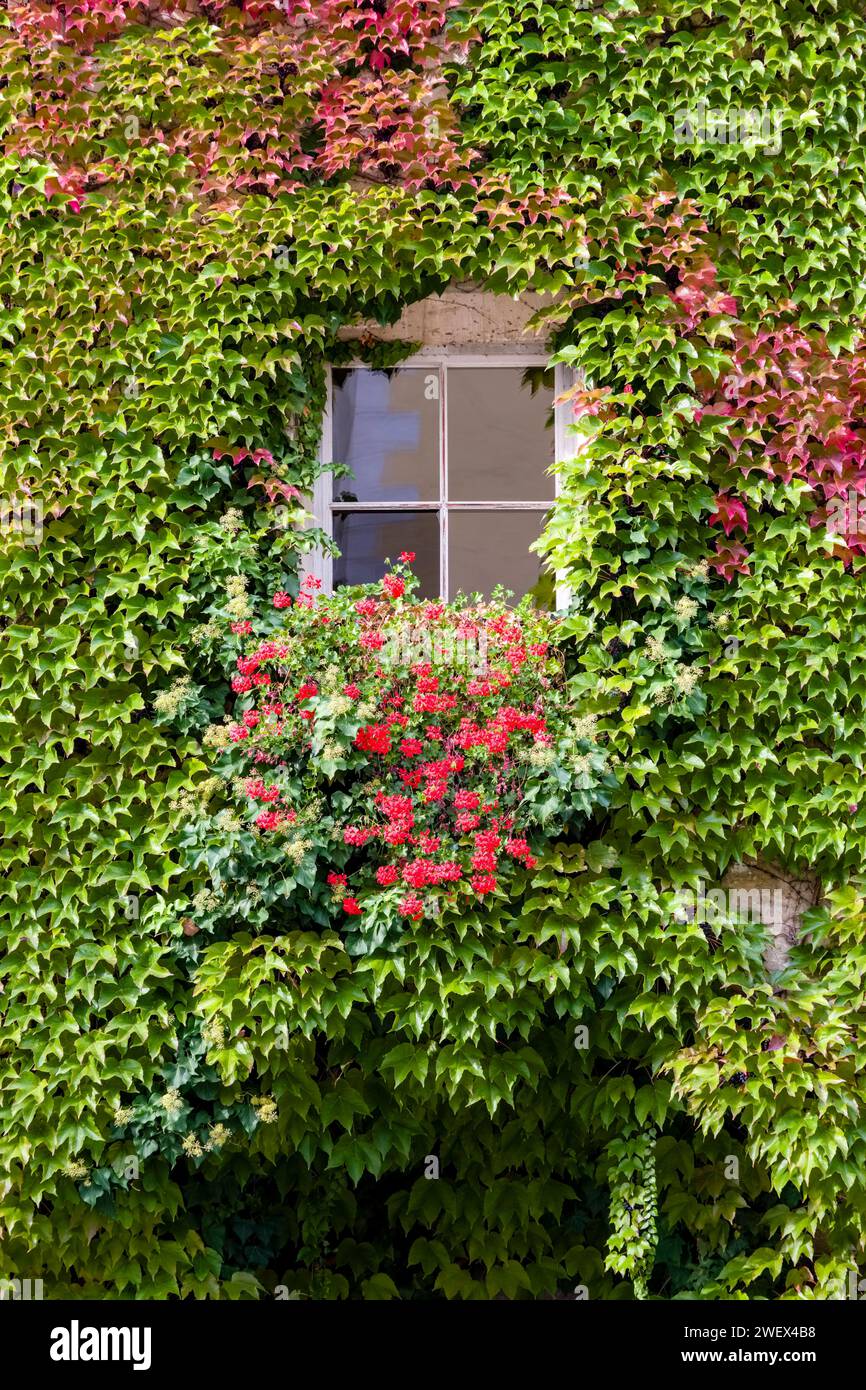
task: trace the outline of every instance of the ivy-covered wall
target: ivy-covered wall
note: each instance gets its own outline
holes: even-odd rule
[[[862,586],[864,463],[864,15],[853,2],[693,4],[688,0],[452,4],[447,0],[197,3],[7,1],[0,10],[0,274],[3,806],[1,1272],[40,1276],[54,1297],[265,1296],[277,1286],[320,1298],[574,1296],[837,1297],[861,1250],[864,1216],[862,1101],[864,617]],[[577,835],[545,846],[529,883],[442,928],[424,922],[406,936],[397,972],[377,974],[346,949],[340,917],[318,934],[297,923],[291,902],[263,907],[240,892],[268,862],[259,844],[241,852],[203,731],[228,709],[243,623],[263,620],[277,591],[297,596],[299,494],[314,480],[324,365],[347,323],[396,320],[402,307],[460,279],[503,293],[555,292],[550,349],[587,376],[573,398],[578,435],[545,546],[574,589],[568,672],[616,782]],[[768,976],[761,925],[681,921],[671,907],[683,886],[715,888],[735,862],[815,882],[816,906],[782,976]],[[288,1036],[272,1034],[273,994],[302,966],[309,992]],[[228,861],[238,896],[212,929],[199,926],[209,874]],[[465,1049],[464,1081],[453,1089],[430,1062],[434,1046]],[[203,860],[189,853],[191,823],[211,837]],[[221,1012],[233,1020],[229,1044],[206,1023]]]

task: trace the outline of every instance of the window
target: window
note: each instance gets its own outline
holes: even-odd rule
[[[331,369],[328,407],[323,438],[323,461],[347,466],[351,476],[324,475],[317,487],[314,506],[317,521],[340,547],[340,557],[317,556],[315,571],[326,589],[377,580],[402,550],[413,551],[423,597],[453,597],[459,591],[489,593],[499,583],[521,596],[538,585],[542,562],[528,549],[540,533],[555,495],[554,465],[558,430],[554,426],[555,375],[542,357],[431,357],[424,355],[385,371],[362,365]]]

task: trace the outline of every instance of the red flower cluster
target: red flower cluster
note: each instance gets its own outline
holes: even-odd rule
[[[366,845],[370,839],[374,838],[375,832],[370,828],[349,826],[344,829],[343,836],[345,844],[358,847],[362,847]]]
[[[355,738],[355,746],[362,751],[382,755],[389,754],[391,747],[391,743],[388,728],[384,725],[371,725],[360,728]]]
[[[480,803],[480,797],[478,793],[467,789],[462,789],[455,794],[453,801],[453,805],[458,810],[476,810]]]
[[[395,599],[402,596],[405,591],[405,580],[400,575],[389,574],[384,577],[382,581],[382,588],[388,598]]]
[[[506,841],[504,848],[507,854],[521,862],[528,868],[534,867],[537,861],[531,852],[527,840],[522,837],[513,837]]]
[[[249,778],[245,785],[246,794],[253,799],[269,803],[279,801],[280,789],[275,785],[266,786],[261,778]]]
[[[423,902],[415,893],[405,896],[399,903],[398,910],[401,915],[414,919],[418,919],[424,915],[424,906]]]

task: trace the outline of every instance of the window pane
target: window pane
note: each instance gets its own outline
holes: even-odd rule
[[[437,371],[411,368],[386,371],[351,369],[333,371],[333,461],[350,465],[354,477],[334,479],[334,500],[372,502],[438,500],[440,477],[439,410],[439,379]]]
[[[386,573],[385,558],[396,561],[401,551],[413,551],[417,555],[412,567],[421,580],[420,596],[427,598],[438,598],[440,574],[440,533],[438,512],[376,512],[334,513],[333,524],[334,538],[342,554],[333,560],[333,584],[335,589],[344,586],[378,581]]]
[[[553,499],[554,479],[547,471],[555,460],[555,443],[552,419],[553,390],[552,373],[519,367],[487,368],[448,368],[446,383],[448,432],[448,490],[451,501],[528,501]],[[526,377],[527,369],[536,382],[541,375],[544,380],[534,395]]]
[[[501,584],[513,591],[519,599],[535,587],[541,574],[541,559],[527,548],[540,536],[546,515],[539,511],[511,511],[503,512],[481,511],[450,511],[448,520],[449,536],[449,586],[451,598],[461,589],[465,594],[479,591],[488,597],[495,586]]]

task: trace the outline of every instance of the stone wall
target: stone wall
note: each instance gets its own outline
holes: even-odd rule
[[[729,892],[761,894],[761,902],[771,909],[762,913],[761,918],[768,930],[768,941],[764,956],[764,964],[768,973],[778,972],[787,965],[790,950],[799,933],[803,913],[820,901],[821,891],[819,882],[813,877],[795,878],[772,866],[743,866],[732,867],[722,880],[722,887]]]
[[[434,349],[438,352],[477,350],[517,351],[544,350],[546,331],[532,332],[526,327],[536,310],[551,302],[550,295],[524,294],[517,298],[485,291],[471,284],[454,284],[443,291],[407,306],[395,324],[384,328],[371,321],[340,329],[338,337],[349,341],[368,336],[384,341],[403,340],[422,343],[425,349]]]

